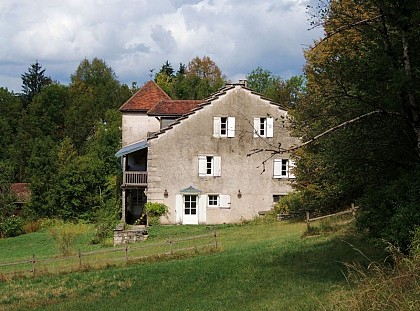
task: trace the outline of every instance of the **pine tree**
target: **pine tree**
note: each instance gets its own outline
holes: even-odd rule
[[[42,65],[37,61],[29,66],[28,72],[21,75],[22,83],[22,97],[24,105],[27,106],[32,100],[35,95],[41,92],[42,88],[52,83],[52,78],[45,76],[45,69],[42,69]]]

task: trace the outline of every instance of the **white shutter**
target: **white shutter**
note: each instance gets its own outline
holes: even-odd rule
[[[206,161],[207,157],[205,156],[198,156],[198,176],[206,176],[207,174],[207,170],[206,165],[207,165]]]
[[[228,126],[228,137],[235,137],[235,117],[229,117],[227,118]]]
[[[221,195],[219,196],[220,200],[220,205],[219,203],[220,208],[230,209],[231,208],[231,204],[230,195]]]
[[[274,159],[273,162],[273,178],[282,178],[281,170],[282,168],[282,159]]]
[[[254,118],[253,124],[254,128],[254,137],[259,137],[260,122],[260,118]]]
[[[216,137],[220,137],[221,133],[220,134],[221,126],[221,117],[214,117],[213,128],[213,136]]]
[[[221,157],[219,156],[214,156],[213,159],[213,176],[221,176]]]
[[[288,165],[288,172],[289,178],[296,178],[294,174],[294,171],[293,171],[296,165],[295,166],[295,161],[290,159],[289,158]]]
[[[274,121],[272,117],[270,117],[266,119],[267,128],[266,131],[266,137],[273,137],[273,133]]]
[[[177,194],[175,197],[176,201],[175,208],[175,223],[178,224],[182,224],[183,206],[183,197],[181,194]]]
[[[206,213],[207,199],[207,195],[200,195],[198,198],[198,222],[201,224],[205,224],[206,222]]]

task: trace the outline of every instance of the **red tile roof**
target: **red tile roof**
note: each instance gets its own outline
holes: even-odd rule
[[[153,107],[149,110],[147,114],[151,116],[180,116],[190,112],[201,104],[205,102],[204,100],[163,100],[159,102]]]
[[[125,111],[147,111],[153,107],[159,102],[163,100],[172,100],[154,81],[148,81],[144,86],[137,91],[129,100],[120,107],[120,111],[124,112]]]

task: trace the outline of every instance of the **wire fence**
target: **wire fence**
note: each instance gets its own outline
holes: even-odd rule
[[[126,243],[122,246],[86,252],[78,251],[71,255],[63,257],[44,257],[33,254],[31,258],[13,262],[0,262],[0,281],[18,277],[37,276],[48,274],[82,271],[145,261],[161,260],[168,258],[179,258],[217,251],[219,247],[217,232],[214,230],[213,232],[201,235],[178,238],[174,238],[170,237],[165,241],[153,243],[141,242],[133,244]]]

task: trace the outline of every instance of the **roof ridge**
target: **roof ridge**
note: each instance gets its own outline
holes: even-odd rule
[[[126,101],[119,109],[121,111],[146,111],[153,107],[157,102],[163,99],[172,99],[154,80],[149,80]]]

